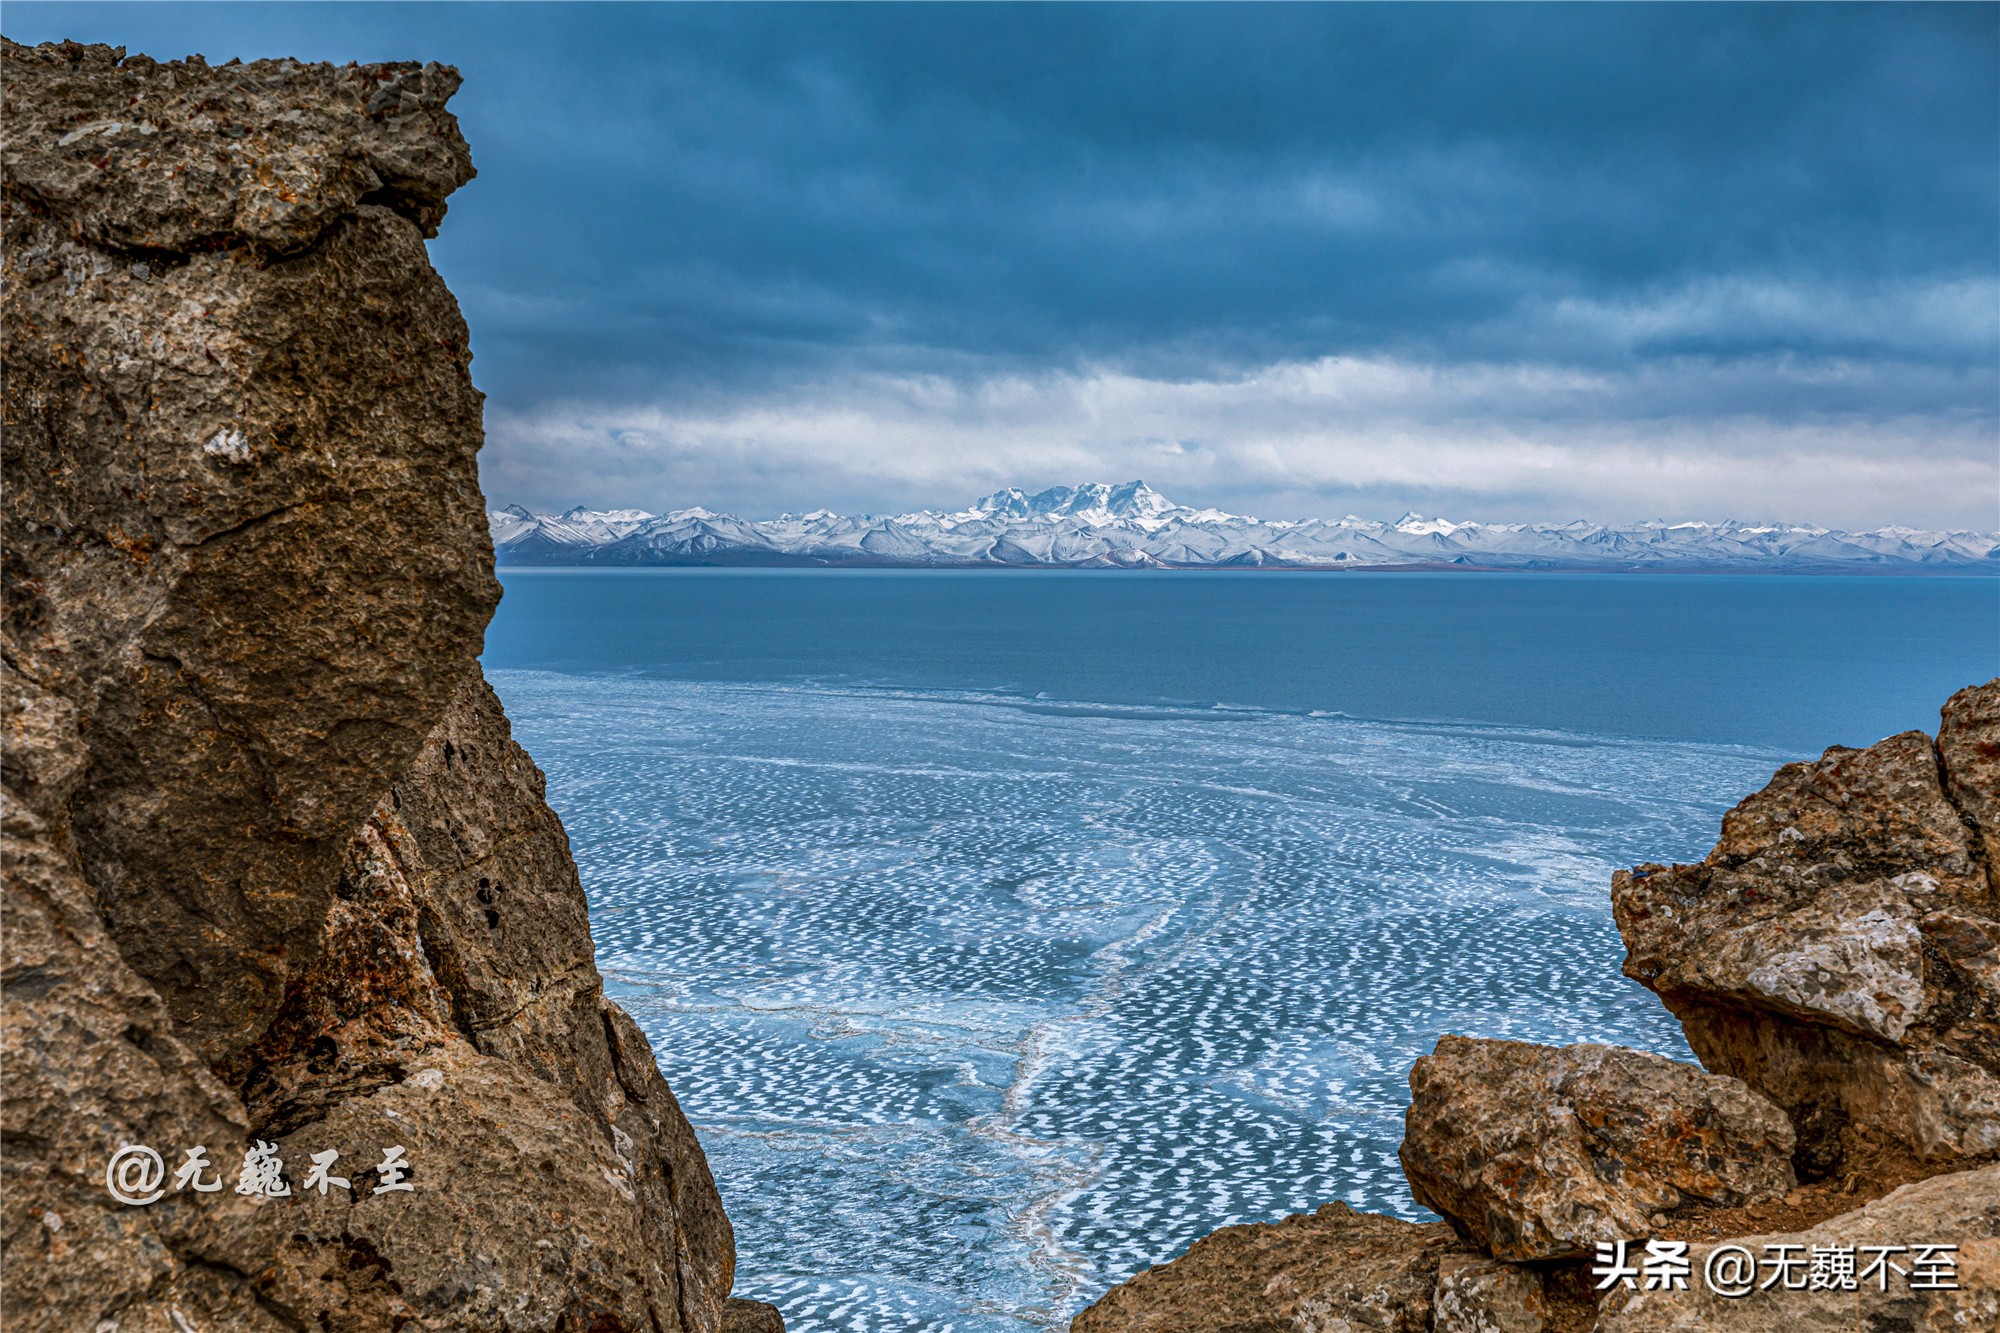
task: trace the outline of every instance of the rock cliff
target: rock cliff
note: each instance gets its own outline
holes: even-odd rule
[[[465,324],[425,253],[472,161],[447,106],[459,76],[440,65],[164,64],[107,47],[4,48],[4,794],[4,1011],[0,1055],[6,1327],[25,1330],[714,1330],[726,1322],[734,1240],[701,1152],[636,1025],[602,994],[568,843],[476,662],[498,591],[474,460],[483,435]],[[259,1144],[281,1165],[258,1180],[238,1172]]]
[[[1331,1205],[1310,1216],[1225,1229],[1110,1293],[1074,1321],[1076,1333],[1247,1333],[1251,1330],[1421,1330],[1425,1333],[1740,1333],[2000,1327],[2000,1154],[2000,680],[1961,691],[1945,704],[1936,740],[1918,731],[1787,767],[1725,817],[1721,842],[1699,866],[1644,865],[1614,877],[1613,910],[1628,949],[1625,973],[1657,992],[1681,1021],[1705,1069],[1617,1048],[1583,1044],[1561,1049],[1448,1035],[1413,1069],[1402,1161],[1416,1198],[1450,1223],[1417,1227]],[[1593,1282],[1584,1257],[1618,1244],[1684,1246],[1686,1280]],[[1729,1291],[1730,1245],[1753,1258],[1751,1286]],[[1841,1275],[1841,1256],[1865,1267],[1873,1247],[1887,1267]],[[1952,1246],[1948,1283],[1930,1247]],[[1708,1282],[1709,1259],[1720,1252],[1723,1291]]]

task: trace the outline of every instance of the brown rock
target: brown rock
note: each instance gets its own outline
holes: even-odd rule
[[[394,1129],[412,1161],[448,1164],[438,1188],[402,1199],[341,1204],[284,1261],[304,1308],[315,1309],[316,1259],[332,1236],[362,1237],[398,1278],[398,1295],[412,1312],[447,1312],[478,1327],[589,1325],[715,1327],[733,1272],[733,1241],[703,1155],[635,1024],[600,993],[582,892],[560,822],[544,802],[544,777],[512,739],[498,700],[477,674],[468,678],[407,774],[394,785],[351,843],[317,965],[297,978],[259,1047],[245,1102],[254,1123],[282,1144],[287,1161],[339,1143],[373,1144]],[[436,1263],[440,1238],[482,1237],[476,1265]],[[525,1196],[540,1194],[550,1207],[535,1228],[496,1226]]]
[[[1542,1333],[1550,1326],[1551,1310],[1541,1274],[1532,1267],[1501,1262],[1473,1254],[1453,1253],[1442,1258],[1433,1301],[1433,1333]]]
[[[1431,1326],[1431,1304],[1441,1259],[1458,1248],[1450,1229],[1440,1223],[1414,1224],[1358,1212],[1341,1203],[1329,1203],[1311,1215],[1295,1215],[1276,1223],[1226,1227],[1199,1241],[1179,1258],[1150,1270],[1113,1289],[1072,1321],[1071,1333],[1291,1333],[1307,1329],[1323,1333],[1425,1333]]]
[[[239,1284],[216,1284],[210,1265],[267,1257],[272,1243],[256,1233],[254,1203],[225,1191],[196,1206],[175,1195],[143,1209],[117,1206],[104,1191],[104,1168],[123,1144],[243,1143],[248,1128],[244,1112],[195,1052],[176,1039],[160,995],[121,961],[91,891],[64,845],[60,806],[84,773],[72,707],[2,667],[7,693],[6,790],[0,793],[0,872],[4,872],[4,930],[0,930],[0,1120],[0,1262],[0,1324],[10,1329],[89,1330],[110,1310],[150,1311],[163,1326],[173,1308],[207,1311],[244,1330],[280,1330]]]
[[[1417,1201],[1450,1219],[1464,1236],[1499,1260],[1516,1261],[1557,1259],[1589,1253],[1598,1242],[1650,1234],[1653,1216],[1777,1197],[1792,1189],[1793,1132],[1780,1109],[1735,1079],[1709,1074],[1691,1065],[1613,1046],[1580,1045],[1563,1048],[1446,1035],[1410,1072],[1412,1095],[1400,1157]]]
[[[346,840],[431,729],[474,657],[497,595],[475,470],[482,430],[464,320],[428,261],[420,226],[387,202],[430,216],[463,171],[360,202],[358,171],[378,137],[430,138],[443,158],[465,158],[453,121],[439,109],[384,127],[363,112],[360,87],[412,75],[406,67],[120,65],[109,47],[5,47],[5,452],[10,652],[22,673],[73,706],[92,777],[76,793],[68,831],[126,962],[161,991],[180,1035],[217,1064],[243,1054],[295,967],[311,963]],[[299,204],[252,207],[231,182],[268,178]],[[285,228],[230,231],[235,209]],[[456,75],[433,69],[425,87],[455,86]]]
[[[636,1025],[602,996],[568,841],[475,662],[497,592],[474,462],[482,431],[464,325],[422,246],[471,164],[444,103],[459,80],[444,67],[157,64],[107,47],[5,45],[5,338],[4,905],[0,1061],[6,1328],[153,1330],[718,1330],[733,1272],[733,1240],[700,1150]],[[252,1138],[274,1144],[293,1193],[284,1199],[180,1190],[128,1207],[106,1192],[106,1164],[126,1143],[155,1147],[171,1172],[197,1143],[228,1183]],[[331,1149],[349,1186],[306,1190],[307,1155]],[[412,1191],[376,1194],[383,1152],[403,1148]]]
[[[784,1333],[784,1322],[780,1311],[774,1306],[764,1302],[741,1298],[731,1298],[724,1307],[722,1333]]]
[[[1956,1245],[1954,1289],[1912,1290],[1907,1277],[1889,1273],[1886,1293],[1875,1278],[1851,1290],[1772,1288],[1729,1299],[1711,1290],[1703,1277],[1709,1257],[1719,1246],[1695,1245],[1690,1248],[1692,1278],[1686,1290],[1611,1290],[1602,1299],[1597,1327],[1603,1333],[1846,1333],[1856,1330],[1963,1330],[2000,1328],[2000,1166],[1938,1176],[1902,1189],[1801,1233],[1741,1237],[1721,1244],[1741,1246],[1760,1262],[1759,1283],[1773,1276],[1767,1245],[1792,1245],[1790,1256],[1810,1261],[1814,1247]],[[1912,1268],[1915,1255],[1907,1252],[1887,1256],[1904,1269]],[[1857,1253],[1857,1273],[1873,1257]],[[1806,1276],[1794,1269],[1794,1281]]]
[[[2000,797],[2000,681],[1954,695],[1939,745],[1912,731],[1863,750],[1831,749],[1816,763],[1790,765],[1725,817],[1721,842],[1700,866],[1641,866],[1614,878],[1613,908],[1628,949],[1625,972],[1662,995],[1705,1066],[1741,1077],[1789,1110],[1802,1137],[1802,1169],[1824,1174],[1868,1140],[1890,1141],[1933,1161],[2000,1153],[2000,919],[1990,875],[1989,842]]]
[[[1959,690],[1943,705],[1937,742],[1944,792],[1969,826],[1974,857],[1983,866],[1988,887],[1987,916],[2000,915],[2000,869],[2000,685],[1993,683]]]
[[[305,250],[367,203],[386,205],[434,237],[446,211],[446,197],[474,176],[470,154],[445,103],[462,83],[456,69],[435,64],[395,63],[343,66],[271,60],[209,68],[199,56],[163,65],[113,48],[61,43],[30,50],[14,46],[13,59],[40,67],[9,101],[9,138],[33,149],[9,156],[9,185],[20,197],[76,224],[76,239],[102,252],[158,252],[162,259],[244,244],[275,255]]]

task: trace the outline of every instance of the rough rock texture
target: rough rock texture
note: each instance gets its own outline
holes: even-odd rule
[[[1786,1107],[1801,1134],[1801,1170],[1810,1175],[1834,1172],[1848,1153],[1885,1141],[1931,1160],[1976,1159],[2000,1152],[2000,896],[1993,853],[2000,808],[2000,681],[1961,691],[1946,704],[1939,740],[1911,731],[1862,750],[1830,748],[1819,761],[1788,765],[1725,817],[1721,841],[1699,866],[1641,866],[1614,879],[1613,907],[1628,950],[1625,973],[1661,994],[1707,1067],[1738,1076]]]
[[[474,462],[482,431],[464,324],[423,248],[471,163],[445,104],[458,75],[440,66],[164,65],[99,46],[5,47],[5,712],[5,882],[0,1059],[5,1281],[0,1318],[10,1329],[419,1329],[706,1330],[720,1328],[733,1268],[733,1240],[699,1149],[632,1020],[602,998],[567,840],[475,663],[497,592]],[[147,1207],[114,1202],[105,1165],[124,1143],[151,1144],[173,1170],[197,1143],[230,1185],[250,1138],[275,1144],[293,1191],[288,1199],[172,1190]],[[404,1147],[415,1190],[377,1195],[376,1162],[390,1144]],[[305,1190],[306,1154],[331,1148],[351,1189]]]
[[[296,978],[260,1043],[245,1097],[250,1116],[296,1161],[323,1147],[380,1140],[392,1118],[412,1161],[449,1163],[445,1186],[393,1201],[331,1204],[310,1213],[320,1237],[357,1231],[347,1213],[374,1204],[381,1228],[369,1237],[411,1309],[449,1311],[474,1327],[648,1327],[715,1328],[734,1261],[729,1227],[695,1138],[632,1020],[603,997],[592,959],[585,902],[559,821],[543,800],[543,777],[512,739],[498,701],[475,671],[404,776],[392,786],[349,845],[319,960]],[[553,1226],[497,1226],[532,1196]],[[479,1236],[479,1251],[439,1265],[440,1239]]]
[[[1725,1206],[1781,1196],[1793,1187],[1793,1130],[1781,1110],[1737,1080],[1657,1056],[1600,1044],[1556,1047],[1446,1035],[1410,1072],[1412,1094],[1400,1157],[1417,1201],[1446,1217],[1470,1240],[1498,1259],[1517,1261],[1557,1259],[1590,1253],[1597,1242],[1650,1234],[1653,1217],[1704,1205]]]
[[[377,75],[365,69],[116,65],[107,48],[11,49],[6,64],[6,449],[10,655],[17,668],[73,705],[92,769],[69,814],[77,856],[129,963],[161,991],[181,1036],[218,1063],[244,1052],[297,959],[310,953],[348,835],[433,725],[474,656],[497,595],[476,487],[481,400],[468,375],[467,330],[411,219],[362,197],[345,164],[373,147],[419,159],[411,143],[454,143],[438,175],[403,183],[429,219],[471,169],[441,96],[457,83],[449,70],[380,69],[439,104],[377,119],[362,110]],[[226,230],[232,182],[271,179],[276,194],[252,246]],[[154,223],[193,178],[210,178],[197,235]],[[294,142],[286,136],[301,107],[326,131]],[[315,181],[311,205],[277,199]]]
[[[1500,1262],[1482,1256],[1456,1253],[1443,1257],[1433,1298],[1433,1333],[1541,1333],[1549,1327],[1551,1311],[1540,1272],[1530,1267]]]
[[[1686,1291],[1612,1290],[1602,1299],[1597,1326],[1604,1333],[1848,1333],[1858,1330],[1960,1331],[2000,1329],[2000,1166],[1935,1177],[1902,1189],[1802,1233],[1745,1237],[1732,1240],[1763,1261],[1766,1245],[1783,1244],[1804,1247],[1792,1253],[1809,1259],[1813,1246],[1908,1246],[1938,1242],[1957,1243],[1956,1290],[1911,1290],[1908,1279],[1890,1272],[1885,1293],[1877,1280],[1858,1283],[1856,1291],[1771,1289],[1729,1299],[1711,1292],[1700,1276],[1713,1246],[1691,1246],[1693,1279]],[[1909,1269],[1912,1254],[1889,1255],[1891,1262]],[[1768,1264],[1759,1271],[1759,1282],[1772,1276]],[[1859,1254],[1857,1273],[1871,1257]]]
[[[1329,1203],[1312,1214],[1297,1214],[1276,1223],[1226,1227],[1196,1242],[1184,1255],[1117,1286],[1072,1321],[1071,1333],[1399,1333],[1425,1333],[1431,1323],[1431,1299],[1442,1257],[1457,1250],[1457,1240],[1443,1223],[1415,1224],[1355,1211],[1342,1203]]]
[[[2000,914],[2000,681],[1958,691],[1943,705],[1937,743],[1942,789],[1967,825],[1974,860],[1983,868],[1987,886],[1985,902],[1989,915]]]
[[[783,1317],[776,1307],[764,1302],[742,1298],[730,1298],[723,1311],[723,1333],[784,1333]]]

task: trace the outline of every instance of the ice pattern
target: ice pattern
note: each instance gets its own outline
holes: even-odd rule
[[[1445,1031],[1550,1042],[1610,1041],[1688,1059],[1678,1026],[1651,995],[1624,979],[1606,891],[1613,869],[1642,860],[1698,858],[1715,838],[1720,813],[1788,756],[1747,748],[1238,709],[1105,706],[990,694],[495,671],[518,736],[543,766],[581,867],[606,986],[638,1019],[703,1142],[737,1230],[738,1292],[778,1303],[793,1330],[1014,1332],[1057,1327],[1106,1289],[1224,1224],[1276,1218],[1330,1201],[1421,1219],[1396,1161],[1410,1065]]]

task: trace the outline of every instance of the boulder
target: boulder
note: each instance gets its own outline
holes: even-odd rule
[[[1736,1079],[1706,1073],[1695,1066],[1617,1047],[1585,1044],[1561,1048],[1447,1035],[1410,1072],[1412,1095],[1400,1157],[1416,1199],[1451,1221],[1460,1234],[1495,1258],[1512,1262],[1560,1259],[1591,1253],[1597,1243],[1650,1234],[1656,1219],[1706,1207],[1726,1207],[1783,1196],[1793,1187],[1793,1133],[1783,1111]]]
[[[1721,841],[1699,866],[1644,865],[1614,877],[1613,907],[1627,950],[1624,972],[1657,992],[1680,1020],[1703,1065],[1741,1078],[1787,1108],[1802,1138],[1801,1168],[1811,1175],[1833,1173],[1850,1153],[1892,1147],[1932,1161],[1975,1160],[2000,1152],[2000,919],[1993,853],[2000,782],[2000,681],[1958,692],[1946,705],[1938,741],[1916,731],[1891,737],[1865,750],[1832,747],[1817,762],[1789,764],[1724,818]]]
[[[1226,1227],[1195,1243],[1184,1255],[1119,1285],[1073,1319],[1071,1333],[1386,1333],[1429,1333],[1441,1258],[1460,1250],[1449,1228],[1440,1223],[1415,1224],[1356,1211],[1340,1203],[1329,1203],[1312,1214],[1293,1215],[1278,1222]]]
[[[1865,1206],[1798,1233],[1749,1236],[1690,1248],[1690,1277],[1685,1290],[1614,1287],[1600,1299],[1598,1333],[1847,1333],[1857,1330],[1967,1330],[2000,1328],[2000,1166],[1943,1175],[1903,1187]],[[1714,1291],[1705,1278],[1711,1255],[1724,1245],[1742,1248],[1757,1264],[1757,1284],[1776,1279],[1772,1287],[1731,1296]],[[1914,1246],[1955,1245],[1950,1288],[1910,1283],[1921,1270]],[[1831,1256],[1821,1286],[1814,1288],[1810,1267],[1815,1249],[1852,1252],[1856,1272],[1853,1290],[1837,1289]],[[1861,1247],[1911,1247],[1883,1256],[1895,1267],[1865,1281],[1859,1277],[1874,1256]]]
[[[475,463],[482,430],[465,324],[424,249],[472,165],[446,104],[459,76],[443,66],[159,63],[107,47],[5,45],[4,268],[4,727],[0,1059],[6,1328],[30,1330],[718,1330],[735,1265],[733,1238],[702,1155],[637,1026],[602,994],[569,845],[476,662],[498,591]],[[199,1144],[223,1187],[119,1202],[106,1168],[148,1147],[172,1170]],[[256,1143],[281,1165],[268,1193],[229,1189]],[[308,1184],[313,1156],[330,1154],[325,1187]]]

